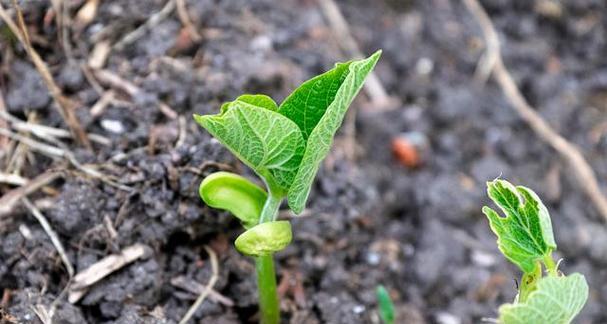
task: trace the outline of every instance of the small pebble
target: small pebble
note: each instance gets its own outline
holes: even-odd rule
[[[445,312],[439,312],[436,317],[437,323],[442,324],[461,324],[461,320],[459,318],[452,314]]]
[[[102,120],[101,121],[101,126],[106,130],[115,134],[120,134],[124,133],[125,129],[124,125],[120,121],[116,120],[104,119]]]
[[[433,61],[430,59],[426,57],[421,57],[416,63],[415,69],[418,75],[428,75],[433,71],[434,65]]]
[[[250,45],[252,50],[264,52],[271,50],[273,46],[272,43],[272,39],[266,35],[261,35],[252,39]]]
[[[426,135],[420,132],[406,132],[408,133],[403,133],[392,139],[392,150],[395,156],[401,164],[409,168],[415,168],[421,165],[428,154],[429,148],[429,141]]]
[[[356,314],[360,314],[364,312],[365,311],[365,307],[362,305],[357,305],[353,307],[352,311]]]
[[[471,256],[471,260],[472,258],[473,263],[481,267],[488,267],[493,266],[496,262],[496,260],[494,256],[490,254],[481,251],[475,250],[473,250]]]
[[[381,258],[379,254],[374,252],[368,252],[366,256],[366,261],[369,265],[373,265],[374,266],[379,264]]]

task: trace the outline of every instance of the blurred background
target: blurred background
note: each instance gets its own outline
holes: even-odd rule
[[[604,216],[586,193],[589,186],[544,137],[538,136],[511,103],[486,60],[487,41],[477,17],[463,1],[259,0],[87,0],[17,1],[24,19],[11,1],[3,0],[0,32],[0,317],[4,322],[61,323],[177,323],[213,275],[211,257],[203,247],[211,247],[219,267],[213,291],[194,315],[198,323],[244,323],[256,321],[256,290],[251,260],[235,251],[232,242],[242,230],[234,217],[203,205],[196,188],[205,176],[220,169],[255,176],[191,119],[192,114],[216,114],[221,104],[243,93],[266,93],[279,102],[303,81],[344,61],[384,49],[374,76],[356,99],[317,178],[306,211],[298,218],[285,211],[281,216],[293,220],[293,244],[277,256],[277,270],[284,320],[293,323],[379,323],[374,288],[383,283],[395,302],[399,323],[466,324],[497,316],[498,305],[513,301],[521,272],[502,257],[480,207],[490,203],[485,194],[485,181],[500,177],[535,189],[550,210],[563,272],[583,272],[590,285],[590,297],[576,323],[607,323],[607,229]],[[604,193],[607,182],[607,4],[599,0],[482,0],[499,40],[504,65],[528,104],[558,133],[581,150]],[[102,277],[84,271],[107,256],[122,253],[113,270],[101,267]]]

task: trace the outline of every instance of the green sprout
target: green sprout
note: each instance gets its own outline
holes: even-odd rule
[[[336,64],[335,68],[305,82],[283,101],[279,107],[269,96],[246,94],[222,105],[218,115],[194,115],[194,119],[259,176],[265,184],[266,191],[245,178],[228,172],[217,172],[205,178],[200,187],[200,196],[208,206],[228,211],[238,218],[246,230],[235,241],[236,249],[244,254],[255,257],[261,322],[267,324],[279,323],[280,317],[273,258],[272,254],[285,248],[292,240],[291,226],[288,221],[277,221],[278,211],[282,201],[287,198],[289,207],[296,215],[303,211],[315,177],[321,162],[329,152],[334,136],[342,122],[347,110],[381,55],[380,50],[366,59]]]
[[[379,314],[381,319],[384,324],[393,324],[395,321],[395,314],[394,305],[390,295],[383,285],[379,285],[376,290],[376,295],[377,297]]]
[[[483,207],[483,213],[488,217],[492,231],[496,234],[499,249],[506,258],[520,268],[523,273],[518,294],[513,303],[502,305],[499,310],[499,323],[506,324],[568,324],[581,311],[588,297],[588,286],[583,274],[575,273],[566,276],[560,272],[552,257],[552,253],[556,248],[550,217],[547,209],[534,191],[522,186],[514,186],[508,181],[497,179],[487,183],[489,196],[506,216],[502,218],[497,212],[487,206]],[[542,269],[546,272],[544,276]]]

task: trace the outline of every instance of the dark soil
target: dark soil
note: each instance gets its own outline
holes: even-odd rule
[[[242,229],[228,214],[206,207],[196,193],[202,177],[223,168],[252,176],[230,153],[191,120],[192,113],[215,113],[222,102],[244,93],[267,93],[279,102],[302,81],[349,57],[343,54],[316,1],[186,0],[189,15],[203,35],[201,43],[189,42],[175,12],[131,45],[111,52],[104,68],[143,89],[131,96],[117,89],[117,99],[100,116],[92,117],[90,109],[100,97],[80,68],[99,41],[115,43],[165,6],[162,0],[130,1],[102,1],[95,18],[87,27],[70,26],[72,59],[66,55],[48,2],[22,1],[26,21],[37,48],[67,96],[79,103],[77,114],[87,132],[111,138],[111,146],[95,145],[91,153],[68,141],[64,142],[81,163],[103,165],[101,170],[134,190],[129,193],[75,171],[30,196],[33,201],[51,200],[42,211],[60,237],[77,272],[108,255],[137,242],[150,246],[150,254],[98,282],[77,304],[69,304],[62,292],[70,280],[55,248],[35,218],[20,206],[0,222],[0,283],[2,315],[8,321],[39,323],[32,306],[56,304],[55,323],[177,323],[197,296],[170,283],[177,276],[204,285],[211,277],[211,264],[203,247],[206,243],[218,253],[220,270],[216,290],[233,302],[233,307],[207,299],[194,316],[201,323],[239,323],[256,321],[256,291],[251,259],[238,254],[231,244]],[[560,157],[522,122],[492,81],[480,86],[472,77],[484,45],[478,24],[459,1],[338,1],[363,52],[385,51],[375,71],[389,92],[404,104],[384,113],[370,106],[363,93],[356,101],[356,155],[349,158],[346,133],[341,133],[314,186],[304,218],[293,218],[294,243],[277,256],[279,281],[286,281],[282,305],[285,323],[379,323],[374,288],[382,283],[393,295],[401,323],[479,323],[483,317],[495,317],[499,304],[512,301],[519,271],[502,258],[480,208],[486,203],[485,182],[499,176],[535,189],[550,209],[563,272],[582,272],[590,283],[590,297],[576,323],[607,323],[607,229]],[[607,7],[603,0],[524,1],[482,0],[500,33],[505,62],[527,98],[556,130],[581,148],[607,190]],[[5,25],[1,25],[1,90],[9,112],[20,119],[35,118],[39,123],[66,129],[38,73]],[[412,169],[401,165],[391,152],[391,140],[402,133],[427,139],[422,165]],[[30,179],[50,168],[70,168],[66,163],[34,153],[25,160],[20,173]],[[177,146],[180,124],[157,109],[162,101],[185,119],[186,140]],[[13,151],[0,146],[3,171]],[[74,17],[84,0],[70,2],[69,17]],[[107,217],[118,234],[113,237],[104,222]],[[0,185],[2,195],[14,187]],[[547,11],[546,3],[561,11]],[[113,87],[101,82],[103,91]]]

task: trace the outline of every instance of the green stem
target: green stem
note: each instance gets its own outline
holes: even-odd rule
[[[550,276],[556,276],[558,275],[557,271],[557,267],[553,259],[551,254],[547,254],[549,255],[545,255],[543,261]]]
[[[277,195],[270,190],[267,198],[261,213],[259,221],[260,225],[262,223],[275,221],[278,214],[278,211],[283,197]]]
[[[276,286],[276,277],[274,267],[273,254],[261,256],[255,258],[259,300],[259,307],[261,315],[260,323],[264,324],[278,324],[280,321],[280,316],[279,301]],[[268,196],[264,205],[262,212],[260,216],[259,223],[272,222],[276,220],[281,202],[284,194],[276,184],[266,181],[272,177],[262,177],[266,182],[268,190]]]
[[[524,273],[521,279],[520,288],[518,298],[518,302],[521,303],[525,302],[530,293],[536,289],[537,282],[542,278],[541,266],[539,262],[537,262],[535,267],[533,271],[528,273]]]
[[[279,302],[276,287],[276,278],[274,268],[273,255],[267,255],[255,258],[256,266],[257,278],[259,297],[259,305],[261,316],[260,322],[263,324],[278,324],[280,320]]]

